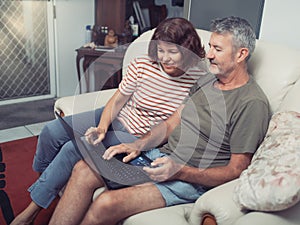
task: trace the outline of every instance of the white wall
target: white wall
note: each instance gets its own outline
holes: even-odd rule
[[[58,97],[72,95],[76,92],[78,83],[76,67],[76,52],[75,50],[85,44],[85,25],[94,25],[94,0],[56,0],[56,20],[55,22],[56,26],[57,48],[56,54],[57,56],[56,64],[57,72],[57,93]]]
[[[300,50],[300,31],[299,27],[300,15],[299,11],[300,9],[300,0],[265,0],[265,4],[264,9],[262,21],[260,33],[260,40],[266,40],[271,41],[275,43],[283,44],[296,49]],[[282,57],[288,57],[287,55]]]
[[[167,8],[168,12],[168,17],[183,17],[183,7],[176,6],[172,6],[172,4],[171,0],[155,0],[155,4],[157,5],[161,5],[165,4]]]
[[[299,11],[300,9],[300,0],[265,0],[265,2],[260,31],[260,39],[270,41],[276,43],[283,44],[296,49],[300,50],[300,31],[299,27],[300,15]],[[177,14],[176,9],[174,12],[173,10],[180,7],[171,7],[171,0],[155,0],[155,3],[159,5],[162,4],[166,4],[169,11],[173,17],[173,13]],[[186,0],[185,3],[190,1]]]

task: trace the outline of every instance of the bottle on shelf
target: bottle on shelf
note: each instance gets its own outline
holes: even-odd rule
[[[92,40],[92,34],[91,25],[86,25],[85,36],[85,43],[90,43]]]

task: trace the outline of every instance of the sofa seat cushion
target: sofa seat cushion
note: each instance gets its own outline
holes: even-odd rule
[[[296,204],[300,199],[300,113],[288,111],[290,112],[282,112],[274,114],[271,120],[265,139],[255,154],[249,167],[244,171],[243,171],[235,188],[234,200],[243,208],[254,210],[269,211],[276,211],[288,208]]]
[[[168,224],[177,225],[190,225],[188,221],[190,213],[191,210],[194,204],[192,203],[188,203],[190,204],[183,204],[164,208],[152,210],[137,214],[130,217],[126,219],[123,223],[123,225],[164,225]]]

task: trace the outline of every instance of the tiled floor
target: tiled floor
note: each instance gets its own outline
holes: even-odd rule
[[[40,132],[43,127],[47,122],[44,122],[40,123],[34,124],[18,127],[12,128],[4,130],[0,130],[0,143],[16,140],[39,135]]]

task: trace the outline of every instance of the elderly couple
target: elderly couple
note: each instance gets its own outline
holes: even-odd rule
[[[152,161],[153,167],[142,168],[154,182],[113,190],[107,189],[92,202],[92,197],[95,189],[105,186],[103,180],[93,172],[76,151],[76,144],[68,137],[59,120],[49,121],[40,134],[33,168],[42,175],[29,189],[32,200],[28,207],[15,218],[12,225],[31,224],[43,207],[47,208],[62,188],[66,185],[63,195],[59,202],[49,224],[115,224],[132,215],[149,210],[180,204],[193,202],[202,194],[211,188],[237,178],[249,164],[254,153],[262,141],[266,132],[271,114],[268,101],[263,92],[247,71],[247,62],[254,50],[256,41],[254,32],[246,20],[236,17],[212,20],[208,52],[205,52],[200,39],[191,23],[183,18],[169,18],[158,25],[151,39],[147,55],[140,56],[131,62],[118,89],[103,108],[90,112],[75,115],[64,118],[76,130],[82,133],[91,144],[96,145],[101,142],[108,148],[102,158],[109,160],[116,154],[127,153],[122,161],[127,162],[136,157],[143,151]],[[209,61],[209,70],[206,69],[205,56]]]

